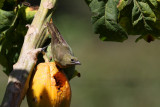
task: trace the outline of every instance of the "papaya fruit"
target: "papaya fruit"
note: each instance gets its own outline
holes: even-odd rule
[[[36,69],[35,72],[31,78],[29,88],[27,92],[27,100],[29,107],[70,107],[71,95],[71,90],[69,82],[66,76],[63,72],[59,71],[59,70],[56,66],[55,62],[49,62],[45,63],[42,63],[38,64]]]

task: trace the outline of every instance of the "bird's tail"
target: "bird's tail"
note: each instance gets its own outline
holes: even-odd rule
[[[48,23],[47,21],[47,24],[48,30],[51,35],[52,40],[51,38],[52,42],[56,43],[61,42],[59,43],[63,43],[67,45],[68,45],[66,41],[65,41],[57,28],[53,23]]]

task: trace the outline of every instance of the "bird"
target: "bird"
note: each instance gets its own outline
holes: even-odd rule
[[[51,23],[47,22],[47,24],[48,30],[51,35],[51,48],[52,56],[57,65],[61,68],[63,68],[75,65],[79,65],[81,64],[77,58],[78,57],[75,57],[70,46],[68,44],[64,39],[62,35],[61,35],[59,31],[53,23]]]
[[[80,73],[75,69],[75,65],[81,65],[80,61],[75,57],[70,46],[68,44],[64,39],[62,35],[61,35],[59,31],[53,23],[48,23],[47,21],[47,24],[48,30],[51,35],[51,48],[52,58],[53,58],[55,62],[58,67],[58,68],[63,69],[64,72],[69,80],[70,80],[76,76],[80,77]]]

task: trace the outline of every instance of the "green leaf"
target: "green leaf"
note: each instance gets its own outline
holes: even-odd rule
[[[11,71],[13,67],[13,64],[16,63],[16,62],[18,58],[19,54],[23,41],[23,36],[18,34],[15,30],[16,28],[16,26],[12,26],[5,34],[5,36],[1,42],[0,46],[1,46],[0,54],[4,57],[5,57],[5,60],[1,59],[0,60],[0,64],[3,65],[3,70],[4,68],[3,72],[4,72],[8,75]],[[3,63],[7,62],[7,64],[5,64]]]
[[[8,29],[14,22],[14,20],[16,16],[14,12],[12,11],[5,11],[1,9],[0,10],[0,32],[2,32]]]
[[[149,30],[153,30],[152,29],[149,24],[149,23],[154,22],[152,23],[156,22],[156,17],[154,13],[151,9],[148,4],[144,2],[140,2],[136,0],[134,0],[134,6],[132,12],[132,20],[133,26],[139,25],[138,26],[140,25],[138,24],[143,24],[145,29]]]
[[[71,66],[73,67],[63,68],[63,70],[68,79],[69,80],[70,80],[77,76],[80,77],[80,73],[75,69],[75,66]]]
[[[118,0],[108,0],[108,2],[105,1],[107,0],[90,0],[92,1],[87,1],[88,4],[89,2],[89,7],[90,7],[93,14],[92,17],[92,21],[94,28],[95,33],[100,34],[100,36],[101,40],[106,41],[116,41],[121,42],[127,39],[127,34],[125,30],[117,23],[118,21],[118,13],[119,15],[118,8],[116,7],[118,4]]]
[[[119,2],[117,6],[118,10],[121,11],[125,6],[130,4],[132,0],[119,0]]]
[[[106,31],[102,31],[106,33],[106,40],[109,41],[116,41],[121,42],[127,39],[127,34],[125,30],[117,23],[118,21],[118,16],[119,12],[116,6],[117,6],[118,2],[118,0],[117,1],[117,2],[114,0],[108,0],[107,4],[106,2],[105,11],[105,21]]]
[[[4,67],[3,68],[3,72],[4,72],[8,75],[11,71],[13,67],[13,63],[14,65],[17,61],[20,53],[21,48],[23,43],[24,37],[27,31],[26,24],[30,24],[34,16],[35,11],[34,13],[33,13],[29,11],[26,11],[26,7],[25,6],[21,6],[23,7],[18,8],[18,11],[12,15],[13,12],[1,10],[4,12],[5,16],[1,21],[0,23],[3,23],[1,24],[0,41],[0,57],[4,57],[2,58],[0,58],[0,66]],[[12,16],[14,18],[9,18]],[[0,15],[1,19],[3,18]],[[6,27],[5,27],[6,25],[8,26]],[[11,19],[13,20],[8,20]],[[8,23],[8,25],[6,24]]]
[[[142,35],[135,41],[141,40],[140,39],[142,38],[147,41],[146,37],[153,37],[158,39],[160,35],[159,36],[160,32],[160,29],[156,29],[159,28],[156,26],[160,26],[160,25],[157,25],[158,23],[159,18],[157,14],[156,13],[157,9],[156,11],[156,8],[151,8],[148,4],[147,2],[142,2],[135,0],[134,1],[134,6],[132,12],[132,21],[134,28],[134,30],[138,32],[138,34]]]
[[[143,39],[147,42],[150,43],[150,42],[155,40],[155,37],[151,35],[147,34],[148,35],[143,35],[136,39],[136,43],[137,42],[141,39]]]
[[[137,41],[143,38],[147,41],[151,41],[145,38],[149,38],[151,37],[155,38],[151,40],[160,39],[160,7],[159,0],[86,0],[86,2],[90,8],[90,9],[92,13],[92,21],[95,33],[100,35],[100,39],[104,41],[114,41],[121,42],[125,40],[126,40],[128,35],[140,35],[136,41]]]
[[[153,6],[157,7],[158,5],[157,0],[149,0]]]

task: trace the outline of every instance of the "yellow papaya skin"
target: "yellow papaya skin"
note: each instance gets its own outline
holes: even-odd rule
[[[30,86],[27,93],[27,100],[29,107],[70,107],[71,97],[71,90],[69,82],[67,78],[64,73],[58,70],[55,64],[55,62],[50,62],[46,63],[41,63],[37,66],[36,71],[34,75],[31,79],[30,82]]]

